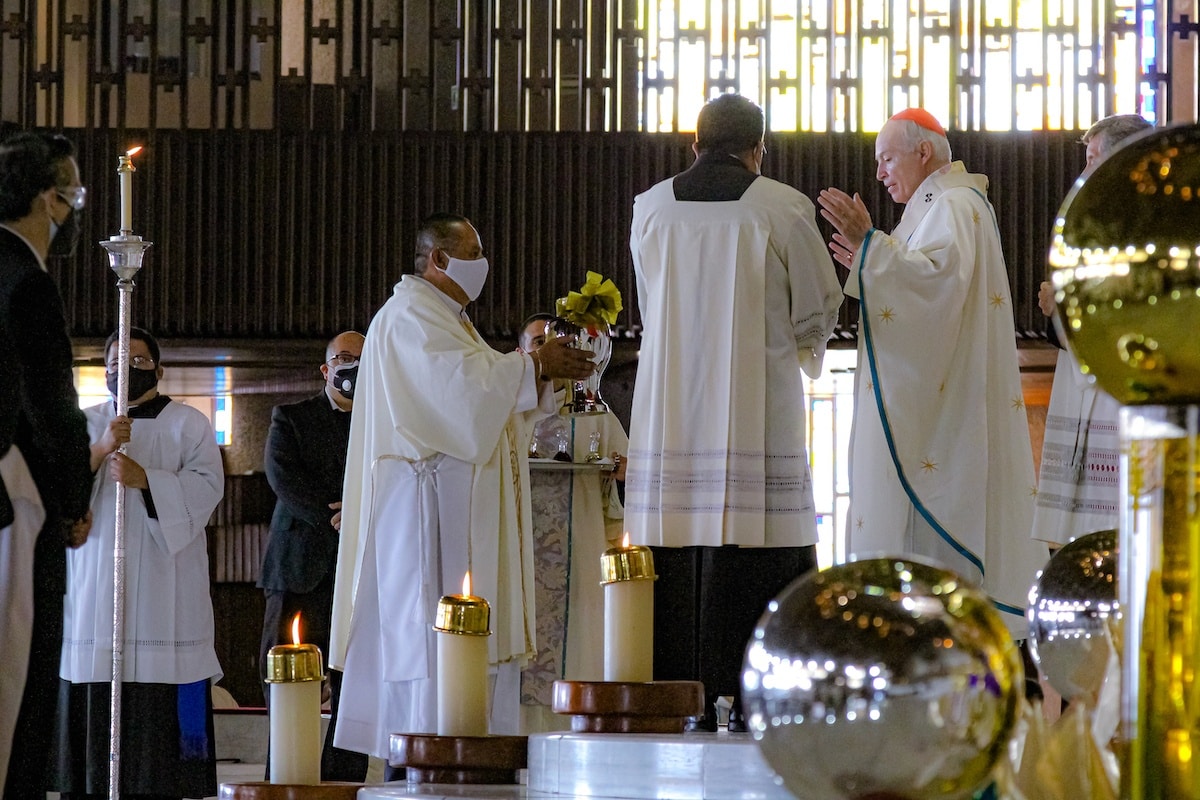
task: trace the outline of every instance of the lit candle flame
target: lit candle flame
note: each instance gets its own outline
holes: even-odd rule
[[[142,146],[137,146],[128,150],[125,155],[128,157],[131,157],[139,152],[143,149]]]
[[[301,643],[300,634],[300,614],[298,611],[292,620],[292,634],[293,644],[298,645]]]
[[[628,531],[626,531],[622,539],[621,546],[623,548],[629,548],[630,544],[630,535]]]
[[[471,596],[471,584],[470,573],[468,570],[464,576],[462,587],[462,594],[465,598]]]

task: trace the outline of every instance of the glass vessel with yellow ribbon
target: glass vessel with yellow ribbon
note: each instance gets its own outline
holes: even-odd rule
[[[555,324],[553,332],[557,335],[574,335],[574,347],[592,351],[596,369],[588,379],[573,382],[568,388],[559,414],[577,416],[603,414],[610,410],[599,394],[601,377],[611,358],[612,348],[610,329],[622,307],[621,294],[611,279],[606,279],[598,273],[589,271],[585,283],[578,292],[569,292],[567,296],[556,301],[556,314],[562,321]]]

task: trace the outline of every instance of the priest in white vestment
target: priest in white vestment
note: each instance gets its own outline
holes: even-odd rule
[[[490,602],[492,635],[488,637],[489,662],[496,668],[490,724],[491,733],[517,733],[519,713],[519,669],[534,650],[533,554],[526,449],[533,420],[551,411],[553,377],[584,378],[594,370],[588,354],[554,339],[534,355],[493,350],[472,326],[463,308],[480,294],[490,269],[477,232],[465,218],[441,213],[425,220],[417,234],[415,274],[404,275],[369,327],[361,359],[347,459],[329,662],[345,671],[335,745],[386,758],[392,732],[430,733],[436,731],[436,647],[432,628],[439,596],[459,593],[465,572],[471,570],[472,592]]]
[[[125,490],[125,605],[122,686],[122,794],[202,798],[216,794],[216,759],[210,686],[223,675],[217,656],[205,527],[224,493],[222,458],[211,424],[202,412],[157,392],[163,372],[159,344],[148,332],[135,328],[130,331],[129,416],[116,416],[115,401],[85,409],[95,478],[92,505],[95,525],[85,545],[68,553],[59,703],[53,757],[55,792],[77,794],[106,794],[108,785],[110,684],[113,674],[113,632],[115,506],[119,480]],[[109,391],[116,395],[118,346],[115,332],[105,345]]]
[[[553,682],[558,679],[603,681],[604,643],[604,589],[600,582],[600,559],[606,549],[619,544],[624,531],[624,511],[617,484],[624,481],[628,436],[614,413],[567,416],[556,412],[536,422],[530,441],[531,477],[535,543],[537,607],[537,651],[521,675],[521,732],[526,733],[570,729],[570,718],[551,711]],[[531,354],[540,350],[547,336],[547,324],[557,319],[549,314],[535,314],[526,320],[518,341],[520,351]],[[554,407],[559,409],[566,398],[566,389],[555,391]],[[560,460],[576,465],[562,470]]]
[[[859,362],[855,382],[855,412],[850,445],[850,505],[847,527],[847,551],[859,556],[908,554],[931,558],[984,587],[1016,639],[1028,636],[1024,613],[1028,592],[1049,555],[1046,545],[1028,537],[1035,489],[1032,455],[1018,363],[1008,277],[985,176],[967,173],[961,162],[953,162],[942,125],[922,109],[908,109],[888,120],[876,139],[877,176],[895,201],[906,205],[900,222],[890,235],[873,228],[863,200],[834,188],[821,191],[822,214],[838,229],[830,246],[837,260],[851,269],[845,293],[860,300]]]
[[[679,549],[787,548],[798,552],[737,553],[739,564],[712,609],[716,616],[685,614],[693,630],[673,630],[670,602],[714,592],[724,554],[663,552],[661,560],[700,558],[709,566],[679,563],[669,570],[696,575],[676,586],[662,568],[656,585],[655,678],[704,680],[710,708],[715,695],[737,694],[743,649],[767,601],[815,561],[816,520],[807,452],[803,374],[816,378],[843,299],[834,268],[817,227],[813,203],[796,189],[760,175],[765,148],[763,111],[748,99],[729,93],[707,103],[697,119],[694,166],[636,197],[630,237],[643,330],[631,417],[626,516],[632,543]],[[700,726],[714,730],[715,719],[705,719]],[[701,661],[700,675],[686,666]],[[712,671],[703,666],[713,656]]]
[[[1068,350],[1059,350],[1045,426],[1032,537],[1060,545],[1091,532],[1117,529],[1120,508],[1119,469],[1120,442],[1119,429],[1120,404],[1080,371],[1079,364]],[[1085,176],[1124,139],[1152,128],[1151,124],[1137,114],[1107,116],[1093,125],[1080,139],[1086,147]],[[1044,282],[1039,293],[1039,306],[1049,318],[1056,312],[1052,284]],[[1047,326],[1048,340],[1062,348],[1055,327]]]

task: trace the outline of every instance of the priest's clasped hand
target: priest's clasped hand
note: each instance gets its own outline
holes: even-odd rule
[[[68,548],[75,549],[83,545],[87,540],[93,521],[93,513],[89,508],[84,517],[77,520],[62,520],[60,524],[62,539]]]
[[[596,370],[589,351],[575,348],[570,345],[575,338],[569,334],[552,339],[548,339],[534,355],[535,366],[539,367],[541,379],[550,379],[561,378],[573,380],[584,380]]]
[[[819,192],[818,201],[822,207],[821,216],[831,223],[837,230],[829,247],[835,261],[845,267],[850,268],[855,254],[873,226],[870,215],[860,195],[856,192],[852,199],[847,193],[835,188],[828,188]]]

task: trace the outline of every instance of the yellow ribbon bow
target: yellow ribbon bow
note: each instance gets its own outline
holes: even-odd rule
[[[611,279],[606,279],[598,273],[588,270],[586,282],[578,292],[569,292],[567,297],[557,299],[556,304],[556,314],[571,323],[580,327],[588,327],[595,326],[602,322],[609,326],[615,324],[617,314],[623,308],[620,291]]]

